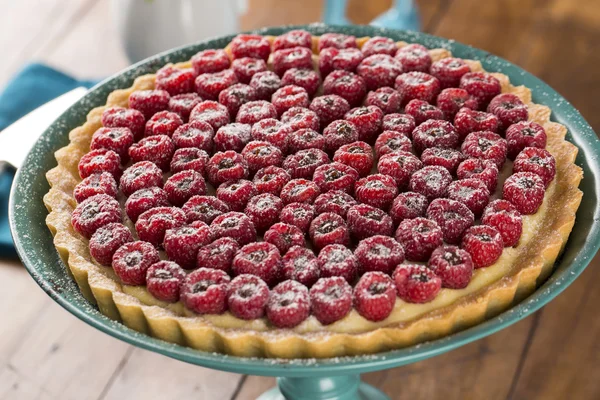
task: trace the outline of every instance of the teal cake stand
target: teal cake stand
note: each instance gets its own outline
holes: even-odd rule
[[[480,60],[487,71],[501,72],[509,76],[513,84],[522,84],[532,89],[534,102],[549,106],[553,112],[551,117],[569,129],[568,139],[580,148],[576,163],[584,169],[584,178],[580,186],[585,194],[571,236],[563,254],[556,264],[554,273],[528,298],[504,313],[476,326],[441,339],[394,351],[368,356],[318,360],[290,360],[252,359],[202,352],[162,341],[136,332],[106,317],[84,299],[54,248],[51,235],[45,224],[47,212],[41,200],[49,188],[44,173],[56,165],[53,152],[69,143],[68,132],[83,123],[89,110],[105,103],[108,94],[116,89],[130,86],[136,76],[154,72],[166,63],[186,60],[200,50],[208,48],[223,48],[230,42],[231,36],[201,42],[152,57],[99,84],[53,123],[32,149],[23,167],[17,172],[10,199],[10,223],[17,250],[29,273],[46,293],[67,310],[90,325],[115,337],[137,346],[186,362],[210,368],[244,374],[272,376],[278,377],[278,387],[262,395],[261,400],[284,399],[297,400],[339,399],[384,399],[388,397],[376,389],[359,381],[361,373],[392,368],[422,360],[448,351],[496,332],[533,313],[554,298],[576,279],[596,253],[599,247],[600,145],[595,133],[575,108],[545,83],[515,65],[481,50],[440,38],[420,33],[381,29],[367,26],[336,26],[312,25],[263,29],[258,33],[276,35],[295,28],[306,29],[317,35],[327,32],[339,32],[361,36],[383,35],[393,39],[420,43],[431,48],[442,47],[447,48],[458,57]]]

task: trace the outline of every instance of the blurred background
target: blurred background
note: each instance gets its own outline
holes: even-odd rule
[[[405,6],[402,0],[395,5],[391,0],[348,0],[345,21],[335,0],[326,14],[324,0],[170,0],[132,0],[0,0],[0,91],[29,62],[43,62],[78,79],[99,79],[117,72],[145,55],[207,36],[283,24],[304,24],[323,20],[366,24],[395,6]],[[122,343],[82,323],[52,302],[35,284],[14,258],[0,256],[0,388],[0,400],[25,399],[252,399],[274,384],[274,379],[224,373],[184,364]],[[600,320],[597,316],[600,293],[595,287],[600,280],[600,257],[596,257],[583,275],[567,291],[536,314],[496,334],[439,357],[405,367],[366,375],[365,380],[381,388],[394,399],[600,399]],[[578,108],[596,131],[600,131],[600,101],[600,0],[415,0],[415,8],[401,9],[402,24],[418,24],[422,31],[466,43],[508,59],[547,82]],[[156,24],[169,27],[168,18],[178,18],[183,29],[158,29]],[[390,13],[382,23],[398,23]],[[6,105],[0,103],[0,115]]]

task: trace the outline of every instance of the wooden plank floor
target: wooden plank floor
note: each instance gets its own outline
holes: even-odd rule
[[[43,293],[16,262],[0,259],[0,312],[5,322],[0,325],[0,400],[43,399],[228,399],[251,400],[275,383],[272,378],[241,376],[192,366],[132,347],[91,328],[64,311]],[[598,255],[583,275],[563,294],[536,314],[494,335],[438,357],[401,368],[368,374],[363,378],[384,390],[394,399],[600,399],[600,321],[597,311],[600,295],[595,286],[600,279],[600,259]],[[516,63],[548,82],[577,107],[596,130],[600,132],[600,113],[596,112],[600,85],[600,5],[597,0],[508,0],[483,2],[479,0],[421,0],[420,4],[425,31],[480,47]],[[42,0],[20,1],[0,0],[3,12],[0,16],[0,88],[25,61],[41,60],[81,77],[101,77],[117,71],[127,65],[110,18],[109,2],[100,0]],[[240,20],[244,29],[280,24],[312,22],[319,19],[322,0],[250,0],[250,11]],[[349,8],[350,18],[357,23],[365,23],[388,7],[392,0],[352,1]]]

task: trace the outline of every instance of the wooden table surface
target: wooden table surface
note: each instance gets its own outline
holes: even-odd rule
[[[17,262],[0,260],[0,366],[0,399],[96,399],[100,400],[119,399],[252,399],[274,384],[274,379],[225,373],[185,364],[123,343],[84,324],[58,306],[40,290]],[[600,395],[600,321],[598,315],[600,271],[600,258],[596,257],[580,278],[552,303],[528,318],[498,333],[438,357],[396,369],[367,374],[363,378],[385,391],[394,399],[599,399]],[[482,48],[514,62],[549,83],[578,108],[596,130],[600,132],[600,114],[597,110],[600,89],[600,4],[597,0],[423,0],[418,2],[421,8],[424,31]],[[115,72],[128,65],[110,18],[109,2],[100,0],[38,0],[20,1],[0,0],[3,11],[0,15],[0,87],[28,60],[41,60],[81,77],[101,77]],[[241,20],[244,29],[288,23],[308,23],[319,19],[322,0],[250,0],[250,10]],[[389,6],[391,0],[352,1],[348,14],[355,23],[366,23]]]

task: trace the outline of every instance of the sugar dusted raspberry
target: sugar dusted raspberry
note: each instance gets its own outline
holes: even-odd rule
[[[250,86],[254,88],[257,94],[257,99],[263,100],[270,101],[271,97],[281,86],[281,80],[278,75],[271,71],[265,71],[263,72],[259,72],[253,75],[250,81]]]
[[[329,325],[343,318],[349,313],[352,308],[352,288],[342,277],[326,277],[320,279],[310,290],[310,294],[312,313],[322,325]]]
[[[428,262],[427,267],[435,273],[441,280],[442,287],[452,289],[464,289],[469,283],[473,274],[473,263],[470,255],[467,251],[451,245],[443,245],[434,250]]]
[[[179,115],[175,113],[168,111],[162,111],[155,114],[146,122],[145,131],[145,137],[156,135],[165,135],[171,137],[177,128],[183,124],[183,121]]]
[[[504,93],[496,96],[491,100],[487,108],[487,111],[497,116],[499,121],[499,126],[502,131],[506,130],[510,125],[527,120],[528,118],[528,107],[522,102],[518,96],[508,93]]]
[[[435,147],[425,149],[421,155],[421,159],[424,166],[437,165],[446,168],[451,174],[455,173],[458,166],[465,158],[465,157],[460,151],[452,149],[446,149]]]
[[[355,48],[357,47],[356,40],[355,36],[336,33],[325,33],[319,37],[319,41],[318,48],[319,52],[328,47],[333,47],[338,49]]]
[[[225,152],[219,152],[212,156],[207,165],[206,170],[209,181],[215,186],[227,181],[233,180],[244,179],[248,177],[249,171],[247,163],[241,154],[231,151],[227,151]]]
[[[297,227],[293,225],[282,223],[277,223],[273,225],[264,233],[264,241],[275,245],[281,254],[285,254],[292,246],[304,246],[305,243],[304,238],[304,233]]]
[[[133,134],[129,128],[122,127],[120,128],[106,128],[104,127],[97,130],[92,136],[90,147],[91,150],[105,149],[114,151],[118,154],[123,162],[127,162],[128,158],[128,148],[133,144],[134,140]]]
[[[194,312],[200,314],[223,314],[227,309],[227,297],[229,289],[230,277],[224,272],[219,270],[206,268],[200,268],[187,275],[180,290],[181,292],[180,297],[185,307]]]
[[[217,188],[216,197],[227,205],[230,210],[240,212],[244,210],[250,199],[254,197],[257,193],[256,189],[253,183],[244,179],[235,180],[224,182]]]
[[[521,213],[526,215],[535,214],[543,201],[545,193],[545,188],[543,179],[538,175],[532,172],[517,172],[505,180],[503,187],[503,198],[511,202],[517,209]]]
[[[393,277],[396,287],[398,295],[401,299],[409,303],[426,303],[431,301],[436,297],[440,290],[442,285],[442,280],[430,269],[423,265],[409,264],[399,265],[394,272]]]
[[[246,274],[242,274],[232,280],[229,288],[228,299],[228,309],[235,317],[246,320],[251,320],[264,317],[265,309],[269,296],[269,289],[266,283],[257,276]]]
[[[420,154],[427,148],[435,147],[446,148],[456,148],[459,143],[459,138],[453,126],[449,122],[440,120],[429,120],[416,127],[412,134],[415,151]]]
[[[390,176],[382,174],[374,174],[358,180],[355,185],[355,196],[358,201],[384,210],[388,209],[398,192],[395,180]]]
[[[110,223],[96,230],[89,240],[89,247],[90,255],[100,264],[107,266],[111,265],[113,255],[123,244],[134,241],[133,237],[129,229],[121,223]]]
[[[320,193],[318,186],[314,182],[304,179],[293,179],[286,184],[282,189],[280,196],[286,205],[287,204],[296,202],[312,204],[316,198]]]
[[[166,207],[170,205],[166,191],[158,187],[150,187],[148,188],[140,189],[129,196],[125,203],[125,212],[131,221],[136,222],[139,216],[150,209],[158,207]]]
[[[313,205],[304,203],[290,203],[283,208],[280,214],[280,221],[298,227],[301,231],[305,233],[309,231],[309,227],[315,215],[315,208]]]
[[[446,196],[447,188],[452,181],[452,177],[448,170],[440,166],[426,166],[414,173],[410,179],[409,184],[410,190],[425,195],[430,200]]]
[[[249,34],[240,34],[233,39],[230,43],[230,47],[233,59],[236,59],[246,57],[261,59],[265,61],[267,60],[271,51],[271,47],[267,38],[261,35]]]
[[[288,137],[288,149],[289,153],[295,153],[302,150],[315,149],[324,150],[325,146],[325,138],[320,134],[316,131],[311,129],[301,129],[291,133]]]
[[[360,176],[365,176],[369,174],[373,166],[374,161],[373,158],[373,153],[371,148],[366,142],[359,141],[344,145],[337,150],[335,152],[333,160],[349,166],[353,168],[358,172]]]
[[[360,241],[354,253],[358,260],[362,272],[376,271],[380,271],[387,274],[391,274],[396,267],[404,261],[404,251],[401,245],[390,236],[376,235]]]
[[[427,48],[419,44],[410,44],[401,48],[396,52],[395,57],[402,65],[403,71],[408,72],[414,71],[423,72],[429,72],[432,61],[431,57]]]
[[[335,190],[342,191],[349,193],[353,193],[355,183],[359,177],[358,172],[353,168],[341,163],[334,162],[319,166],[314,172],[313,180],[323,193]]]
[[[213,239],[218,239],[224,237],[230,237],[237,241],[240,246],[256,241],[256,230],[252,222],[248,216],[242,213],[236,212],[228,212],[216,217],[211,224],[210,227]]]
[[[414,119],[417,126],[428,120],[440,120],[444,119],[444,113],[438,107],[434,106],[423,100],[413,99],[405,106],[405,110],[406,114],[411,115]]]
[[[381,87],[373,91],[370,91],[367,96],[364,104],[367,106],[375,106],[381,109],[384,114],[390,114],[399,112],[401,107],[401,96],[397,91],[390,87]]]
[[[394,56],[397,52],[398,48],[396,44],[392,39],[385,37],[378,36],[374,36],[365,42],[362,47],[361,50],[366,56],[370,56],[376,54],[385,54],[390,56]]]
[[[487,131],[483,131],[479,132],[473,132],[468,135],[461,146],[461,150],[466,156],[476,158],[487,160],[492,162],[500,169],[506,160],[507,148],[507,142],[499,135],[495,133]]]
[[[274,285],[279,281],[281,273],[281,257],[276,246],[270,243],[264,242],[255,242],[243,246],[237,253],[233,260],[232,267],[232,271],[235,275],[248,274],[258,276],[270,286]]]
[[[499,172],[497,167],[493,162],[475,158],[471,158],[462,162],[458,167],[456,173],[458,179],[462,179],[473,178],[478,179],[484,182],[491,194],[495,191],[497,184]]]
[[[308,92],[302,87],[294,85],[287,85],[289,86],[284,86],[279,89],[272,95],[271,102],[275,109],[280,117],[284,112],[293,107],[301,107],[308,108],[310,103]]]
[[[173,175],[165,182],[164,189],[167,193],[169,202],[177,206],[181,206],[192,197],[198,195],[204,195],[206,192],[206,184],[202,175],[196,171],[190,170],[184,170]]]
[[[358,241],[376,235],[391,236],[393,233],[393,222],[390,216],[380,209],[371,206],[367,204],[357,204],[349,207],[347,214],[347,223],[352,236]]]
[[[118,190],[117,184],[113,176],[107,172],[90,175],[74,187],[73,191],[73,195],[76,201],[79,203],[90,197],[100,194],[104,194],[116,198]]]
[[[497,78],[496,78],[490,74],[483,72],[470,72],[463,75],[460,79],[460,88],[464,89],[477,99],[480,107],[485,107],[490,101],[490,100],[501,92],[501,85]]]
[[[233,60],[231,68],[238,78],[239,82],[246,84],[250,83],[253,76],[258,73],[267,71],[267,65],[265,61],[261,59],[252,58],[248,57],[244,57]]]
[[[421,194],[413,192],[405,192],[399,194],[394,200],[390,209],[389,214],[392,218],[395,225],[406,219],[413,219],[419,217],[424,217],[428,204],[427,198]]]
[[[546,147],[547,137],[546,133],[543,127],[537,123],[529,121],[522,121],[508,127],[505,133],[508,149],[508,156],[512,161],[525,147],[534,147],[542,149]]]
[[[186,275],[182,268],[174,262],[168,261],[159,261],[149,267],[146,273],[146,284],[148,292],[154,297],[159,300],[171,303],[174,303],[178,301],[180,297],[180,287],[184,282]]]
[[[292,328],[303,322],[310,315],[310,299],[308,289],[300,283],[292,280],[287,280],[275,286],[271,292],[266,308],[266,314],[269,321],[277,328]]]
[[[355,309],[361,316],[370,321],[377,322],[386,319],[391,313],[394,307],[396,299],[396,292],[393,282],[390,277],[382,272],[374,271],[365,273],[354,287],[353,296],[353,301]]]
[[[96,149],[98,150],[93,150],[83,156],[80,160],[78,166],[78,170],[81,178],[84,179],[91,175],[105,172],[110,173],[113,177],[118,178],[120,177],[122,172],[120,166],[121,160],[118,154],[112,150],[104,149]]]
[[[469,110],[477,110],[478,106],[477,100],[469,94],[466,90],[458,88],[445,88],[438,96],[436,102],[437,107],[443,112],[444,118],[450,121],[453,121],[456,115],[461,109],[465,108]],[[475,129],[478,130],[485,130],[483,129]]]
[[[308,287],[310,287],[319,279],[320,273],[317,258],[311,250],[303,246],[292,246],[285,254],[282,258],[282,274],[285,279],[295,280]]]
[[[250,85],[238,83],[240,84],[235,84],[221,91],[218,97],[220,103],[226,106],[230,115],[232,118],[236,116],[241,106],[251,101],[257,100],[257,95],[255,90]]]
[[[556,174],[556,163],[554,158],[547,150],[533,147],[525,147],[515,159],[513,166],[513,173],[524,172],[531,172],[541,177],[546,188],[554,178]]]
[[[406,219],[400,222],[395,234],[395,238],[404,248],[406,259],[413,261],[426,261],[429,257],[435,248],[441,245],[443,240],[443,233],[440,227],[434,221],[420,217],[412,219]]]
[[[281,77],[287,70],[294,68],[299,69],[308,69],[312,70],[313,65],[312,58],[312,53],[311,49],[304,47],[297,47],[293,48],[290,48],[278,50],[273,53],[272,60],[273,71]]]
[[[368,106],[364,107],[356,107],[347,112],[344,118],[349,121],[355,124],[359,133],[359,140],[364,142],[373,143],[378,135],[381,131],[383,118],[383,112],[378,107],[372,106]]]
[[[263,119],[257,122],[252,126],[251,133],[254,140],[256,140],[268,142],[279,148],[283,152],[287,152],[288,143],[287,145],[288,137],[292,132],[292,130],[288,124],[279,121],[273,118],[266,118],[268,119]]]
[[[100,228],[114,222],[121,222],[122,218],[120,206],[117,200],[112,197],[105,194],[99,194],[88,198],[77,205],[72,214],[71,223],[74,229],[83,236],[88,239]]]
[[[317,114],[313,111],[306,108],[297,107],[293,107],[285,112],[281,117],[281,122],[287,125],[292,131],[296,131],[302,129],[311,129],[319,132],[320,125],[319,118]]]
[[[145,117],[141,112],[132,108],[126,108],[115,106],[106,109],[102,114],[101,120],[103,127],[113,128],[122,127],[129,128],[134,135],[136,140],[141,138],[143,134],[145,125]]]
[[[197,256],[197,266],[201,268],[210,268],[225,271],[223,272],[230,273],[232,263],[235,255],[240,249],[238,242],[230,237],[222,237],[199,249]]]
[[[333,153],[340,147],[346,144],[352,143],[358,140],[359,135],[356,126],[351,122],[344,120],[335,120],[323,130],[323,135],[325,139],[325,148],[328,152]]]
[[[502,237],[495,227],[483,225],[478,225],[470,228],[466,231],[462,240],[461,247],[468,252],[471,256],[474,268],[481,268],[489,266],[495,263],[501,255],[503,251],[503,242]]]
[[[195,81],[195,87],[196,91],[203,99],[210,100],[217,100],[221,91],[239,82],[233,70],[227,69],[219,72],[209,73],[205,73],[198,76]]]
[[[200,103],[192,109],[191,113],[189,118],[190,122],[195,121],[199,121],[207,123],[215,130],[217,130],[230,122],[230,116],[226,107],[218,102],[208,100]]]
[[[167,109],[169,104],[170,96],[168,92],[164,90],[139,90],[133,92],[129,97],[129,107],[139,111],[144,115],[145,119],[149,119],[156,113]]]
[[[484,210],[482,218],[482,224],[491,226],[497,229],[502,237],[504,247],[509,247],[516,246],[522,234],[523,223],[521,214],[513,204],[505,200],[498,199],[491,202]]]
[[[349,232],[348,228],[342,217],[333,213],[323,213],[314,218],[310,224],[309,233],[310,237],[315,248],[320,249],[332,244],[339,244],[345,246],[349,245],[350,241]]]
[[[283,202],[279,198],[272,194],[268,193],[264,193],[251,198],[246,206],[244,213],[250,218],[258,231],[264,231],[279,220],[279,215],[283,207]],[[268,241],[265,235],[265,240]]]
[[[171,160],[175,150],[175,146],[171,138],[165,135],[156,135],[154,136],[147,137],[132,145],[129,149],[129,155],[132,161],[136,163],[143,161],[151,161],[164,171],[169,169]]]
[[[156,247],[162,246],[165,234],[167,230],[176,228],[184,225],[186,221],[185,215],[181,209],[174,207],[157,207],[148,210],[139,216],[135,224],[135,228],[140,239],[150,243]]]
[[[343,119],[346,113],[350,110],[350,106],[347,100],[342,97],[335,95],[326,95],[313,98],[309,108],[319,116],[321,127],[325,127],[334,121],[337,120]]]
[[[177,173],[186,170],[193,170],[203,175],[209,160],[209,157],[206,151],[195,148],[182,148],[176,150],[171,160],[170,167],[172,173]]]
[[[442,231],[444,241],[451,244],[456,244],[460,242],[463,234],[474,222],[474,216],[467,206],[461,202],[449,199],[435,199],[430,204],[426,213],[427,218],[433,221],[439,226]]]
[[[435,62],[431,65],[430,74],[435,77],[440,81],[442,88],[450,88],[459,86],[461,77],[471,71],[469,65],[463,60],[459,58],[448,57]]]
[[[319,57],[319,70],[322,77],[326,77],[330,73],[335,70],[343,70],[351,72],[354,72],[365,56],[360,50],[356,48],[339,49],[332,47],[321,50]]]
[[[258,100],[249,102],[241,106],[236,118],[236,122],[246,124],[253,125],[263,120],[269,119],[277,117],[277,108],[272,104],[263,100]]]
[[[311,97],[316,93],[320,83],[320,79],[318,74],[311,69],[303,68],[291,68],[284,73],[281,81],[283,86],[291,85],[295,85],[304,88]]]
[[[200,248],[210,243],[210,231],[208,225],[200,221],[196,221],[189,225],[167,230],[164,239],[163,246],[169,259],[175,262],[185,269],[191,269],[196,267],[197,254]]]
[[[120,180],[120,189],[126,197],[141,189],[153,187],[153,186],[162,187],[163,185],[162,171],[153,163],[149,161],[141,161],[134,164],[125,170]]]
[[[454,118],[454,125],[461,141],[465,139],[468,134],[479,131],[485,131],[498,132],[499,119],[493,114],[480,111],[476,111],[469,108],[463,107],[458,112]]]
[[[336,70],[329,74],[325,79],[323,83],[324,95],[337,95],[347,100],[351,106],[355,106],[361,103],[367,92],[366,84],[363,78],[351,72],[340,70]]]
[[[414,119],[411,115],[394,113],[395,114],[389,114],[384,116],[382,124],[382,131],[394,131],[399,132],[410,138],[412,137],[412,132],[415,128],[416,124]]]
[[[300,178],[311,179],[317,168],[330,162],[329,158],[325,152],[318,149],[313,148],[311,149],[301,150],[292,155],[287,156],[283,163],[283,167],[290,175],[294,179]]]
[[[156,74],[155,88],[159,90],[165,90],[172,96],[192,92],[194,89],[194,80],[195,76],[193,68],[186,68],[184,69],[178,68],[172,65],[167,65],[159,70]]]
[[[341,244],[330,244],[322,248],[317,259],[321,277],[332,277],[336,276],[341,277],[351,284],[354,282],[357,276],[359,267],[358,260],[351,250]]]
[[[367,57],[359,64],[356,70],[358,75],[364,79],[368,89],[370,90],[374,90],[381,87],[393,86],[397,76],[403,72],[401,63],[390,55],[384,54],[375,54]]]
[[[428,102],[433,103],[437,95],[440,93],[441,85],[438,79],[428,74],[421,72],[409,72],[398,75],[395,81],[395,87],[402,97],[403,101],[403,104],[407,104],[410,100],[415,99],[423,100]]]
[[[270,193],[278,196],[285,184],[291,180],[291,176],[282,168],[273,166],[269,166],[259,170],[255,175],[253,181],[258,193]]]
[[[281,150],[269,142],[263,141],[250,141],[244,148],[241,154],[245,159],[249,168],[250,174],[253,175],[260,169],[270,166],[281,166],[283,159],[283,154]]]
[[[206,73],[211,73],[218,72],[230,68],[230,60],[228,55],[223,49],[207,49],[199,52],[191,58],[192,65],[196,75],[200,75]]]
[[[201,221],[207,224],[209,224],[218,216],[230,211],[228,206],[222,201],[213,196],[194,196],[185,203],[182,208],[186,216],[187,222],[191,223],[195,221]]]
[[[477,217],[479,217],[488,203],[490,198],[490,193],[485,183],[479,179],[472,178],[468,178],[452,182],[448,187],[448,198],[458,201],[466,205],[473,213]]]
[[[272,46],[274,51],[282,49],[298,47],[305,47],[311,49],[312,47],[312,35],[308,32],[304,30],[291,30],[281,35],[277,36],[273,42]]]
[[[184,121],[188,121],[192,109],[202,101],[202,98],[196,93],[186,93],[173,96],[170,98],[168,110],[171,112],[177,113]]]
[[[157,250],[149,243],[140,241],[126,243],[117,250],[113,256],[112,263],[112,267],[122,283],[126,285],[132,285],[136,286],[146,284],[147,271],[150,266],[160,261],[159,254]]]
[[[341,217],[345,218],[349,209],[353,206],[357,204],[356,200],[349,194],[345,192],[337,190],[332,190],[318,196],[314,204],[315,210],[317,214],[330,213],[334,213],[340,215]]]
[[[377,167],[379,173],[389,176],[393,178],[398,188],[402,190],[408,187],[411,176],[417,171],[423,167],[423,163],[412,153],[405,151],[396,151],[396,152],[385,154],[379,160]]]

